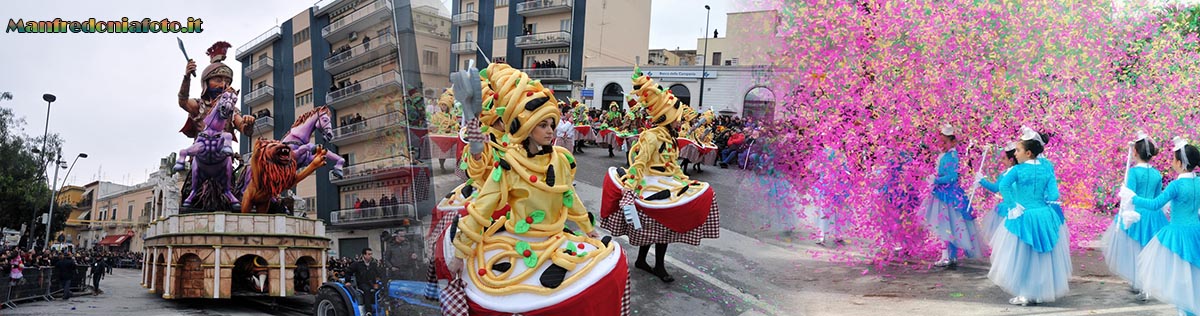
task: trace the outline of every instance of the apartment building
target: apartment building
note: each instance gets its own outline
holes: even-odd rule
[[[331,164],[299,184],[295,196],[307,210],[328,223],[328,234],[334,241],[332,249],[343,254],[356,253],[365,246],[379,249],[380,235],[431,211],[434,204],[430,179],[424,108],[449,86],[449,75],[441,70],[453,60],[448,54],[450,43],[450,13],[440,2],[432,0],[323,0],[237,48],[236,59],[242,63],[243,112],[263,116],[256,123],[255,134],[242,141],[242,153],[252,148],[249,139],[261,137],[280,139],[290,131],[293,122],[319,107],[327,106],[333,122],[332,139],[324,139],[320,132],[313,134],[314,141],[340,154],[347,161],[341,178],[329,174]],[[373,200],[374,207],[363,207],[362,201]]]
[[[469,60],[475,59],[478,68],[482,69],[490,62],[504,62],[521,69],[554,91],[558,99],[579,98],[585,75],[583,69],[590,67],[602,67],[633,66],[647,61],[651,2],[642,0],[531,0],[527,1],[491,0],[452,0],[453,22],[451,53],[455,55],[455,63],[449,66],[449,71],[454,72],[466,66]]]

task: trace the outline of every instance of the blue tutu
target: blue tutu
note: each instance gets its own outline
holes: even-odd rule
[[[1068,293],[1068,282],[1072,272],[1068,231],[1064,224],[1056,229],[1036,229],[1043,233],[1054,232],[1057,240],[1049,251],[1045,252],[1037,250],[1031,245],[1011,232],[1008,225],[1001,225],[990,242],[993,248],[991,267],[988,274],[988,278],[1008,293],[1015,296],[1023,296],[1031,302],[1043,303],[1052,302]],[[1051,224],[1055,218],[1048,207],[1037,211],[1027,211],[1021,217],[1044,213],[1039,216],[1052,221],[1039,220],[1030,222]]]
[[[982,235],[979,237],[989,244],[992,237],[998,229],[1005,221],[1008,214],[1008,209],[1011,207],[1006,203],[1001,203],[996,206],[996,210],[992,212],[986,212],[980,221],[980,228]]]
[[[1142,284],[1137,278],[1137,265],[1138,255],[1143,251],[1143,245],[1129,236],[1125,232],[1115,220],[1108,228],[1102,236],[1102,249],[1104,260],[1110,271],[1114,274],[1130,282],[1133,288],[1140,290],[1142,289]]]
[[[1200,254],[1200,224],[1189,224],[1187,225],[1170,225],[1164,228],[1142,251],[1138,258],[1137,276],[1146,292],[1153,298],[1172,304],[1184,311],[1191,313],[1200,313],[1200,281],[1200,264],[1187,260],[1171,247],[1164,245],[1164,241],[1171,239],[1181,243],[1177,248],[1196,254]]]
[[[940,199],[931,196],[922,203],[924,222],[929,230],[941,240],[951,243],[957,248],[963,250],[967,258],[978,258],[983,257],[985,238],[980,235],[974,221],[963,217],[961,212]]]

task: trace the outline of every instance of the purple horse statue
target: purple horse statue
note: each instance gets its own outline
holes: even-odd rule
[[[291,129],[280,141],[290,146],[297,165],[298,170],[308,166],[313,160],[317,145],[310,142],[313,132],[319,129],[326,142],[333,139],[330,110],[325,106],[320,106],[298,116]],[[326,160],[334,163],[331,173],[334,177],[339,178],[343,176],[344,159],[332,151],[326,150]]]
[[[185,169],[184,162],[191,160],[191,173],[192,185],[189,195],[183,202],[183,206],[190,207],[193,203],[203,188],[216,189],[232,204],[234,209],[240,208],[240,201],[232,192],[233,171],[232,162],[232,156],[236,153],[232,146],[233,135],[224,129],[233,115],[238,112],[235,107],[237,100],[236,94],[227,92],[219,97],[216,108],[211,109],[204,119],[204,130],[199,133],[190,147],[182,149],[179,153],[179,158],[173,168],[176,172]]]

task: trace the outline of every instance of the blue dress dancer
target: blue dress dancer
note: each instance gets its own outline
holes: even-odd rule
[[[996,210],[985,214],[981,221],[981,229],[984,240],[990,242],[990,240],[999,226],[1003,224],[1008,214],[1008,210],[1012,208],[1013,204],[1012,200],[1002,199],[996,206]],[[995,182],[989,181],[981,175],[977,175],[978,181],[981,187],[993,193],[999,193],[999,188],[998,184],[1012,169],[1017,163],[1015,156],[1016,144],[1012,143],[1004,148],[1006,159],[1004,160],[1006,168],[1004,172],[1000,174]]]
[[[1170,202],[1173,210],[1169,224],[1158,232],[1142,251],[1138,258],[1137,267],[1137,278],[1149,296],[1174,305],[1179,309],[1179,314],[1193,316],[1200,311],[1200,219],[1197,212],[1200,211],[1200,180],[1193,171],[1200,166],[1200,151],[1195,147],[1187,144],[1186,140],[1176,137],[1172,165],[1173,169],[1179,173],[1177,179],[1168,184],[1165,190],[1157,198],[1149,199],[1133,196],[1134,192],[1123,190],[1121,194],[1123,200],[1130,200],[1135,207],[1154,209],[1158,209]]]
[[[1014,203],[1003,225],[999,226],[992,239],[992,264],[987,277],[1008,293],[1015,296],[1008,302],[1015,305],[1051,302],[1068,293],[1068,280],[1072,272],[1068,231],[1062,218],[1049,202],[1058,200],[1059,194],[1053,168],[1050,164],[1037,158],[1049,138],[1023,127],[1021,140],[1014,154],[1019,162],[997,185],[1003,198]]]
[[[1142,286],[1136,275],[1137,257],[1146,245],[1150,242],[1157,232],[1169,223],[1161,208],[1135,207],[1133,211],[1137,213],[1137,220],[1126,220],[1120,215],[1116,215],[1102,238],[1104,259],[1111,272],[1130,282],[1133,292],[1141,292]],[[1132,144],[1135,151],[1137,164],[1130,169],[1124,186],[1141,198],[1154,199],[1162,192],[1162,174],[1146,162],[1158,153],[1158,147],[1142,132],[1140,138]]]
[[[839,244],[845,242],[842,238],[842,228],[839,219],[841,213],[845,212],[846,203],[849,195],[846,178],[849,174],[844,158],[831,148],[826,147],[823,152],[827,159],[818,159],[810,163],[809,169],[818,169],[819,175],[812,188],[815,199],[806,212],[813,220],[819,230],[819,237],[817,243],[824,246],[829,239]]]
[[[931,181],[933,186],[932,195],[923,199],[922,208],[926,226],[933,234],[947,244],[941,259],[934,264],[939,267],[953,266],[957,264],[958,250],[962,250],[966,258],[982,258],[983,242],[979,236],[966,193],[959,184],[959,158],[955,148],[957,141],[953,127],[946,125],[941,128],[940,146],[944,151],[937,161],[937,173]]]

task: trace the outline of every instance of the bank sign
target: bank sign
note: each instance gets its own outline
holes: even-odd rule
[[[692,78],[697,79],[701,78],[701,71],[643,71],[644,74],[649,76],[653,78]],[[717,78],[716,74],[712,72],[704,72],[704,78],[708,79]]]

